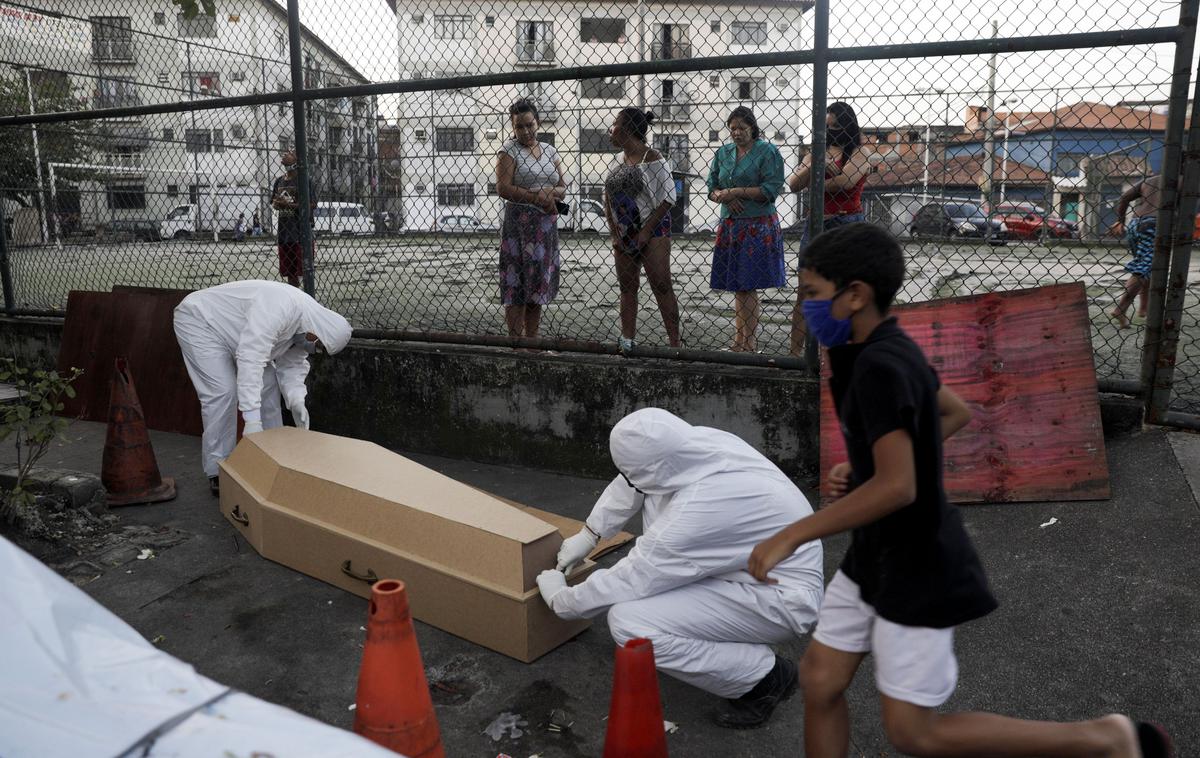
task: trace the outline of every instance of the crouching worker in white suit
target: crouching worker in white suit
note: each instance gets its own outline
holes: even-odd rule
[[[769,645],[795,639],[814,626],[823,595],[822,547],[819,542],[808,543],[775,569],[776,584],[759,583],[745,569],[757,541],[813,511],[804,496],[777,467],[737,436],[716,429],[694,426],[661,409],[649,408],[634,412],[617,423],[610,435],[610,453],[619,473],[600,497],[581,532],[563,542],[556,570],[544,571],[537,579],[544,600],[563,619],[589,618],[607,611],[609,628],[618,645],[635,638],[650,638],[659,670],[730,701],[715,720],[729,729],[763,725],[778,704],[796,689],[797,667],[793,662],[775,655]],[[615,534],[640,510],[645,530],[628,555],[610,569],[597,570],[579,585],[568,587],[563,572],[584,558],[600,539]]]
[[[279,282],[251,280],[228,283],[189,294],[174,311],[174,329],[192,382],[200,399],[203,425],[202,451],[203,467],[214,495],[218,495],[218,464],[230,455],[236,444],[236,411],[240,410],[245,422],[244,435],[282,426],[280,392],[299,427],[309,427],[309,416],[305,404],[309,354],[320,348],[333,355],[345,347],[353,329],[344,317],[322,306],[303,291]]]

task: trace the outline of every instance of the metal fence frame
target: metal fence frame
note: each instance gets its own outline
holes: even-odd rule
[[[0,128],[285,103],[292,105],[298,161],[299,208],[305,291],[315,296],[304,104],[308,101],[500,85],[792,65],[812,66],[812,181],[809,188],[809,232],[815,234],[822,230],[825,114],[829,63],[1171,44],[1175,47],[1162,166],[1162,197],[1150,283],[1149,312],[1139,380],[1100,379],[1100,390],[1142,398],[1148,422],[1200,430],[1200,416],[1169,410],[1192,245],[1191,220],[1195,216],[1200,188],[1200,120],[1194,113],[1189,124],[1186,114],[1200,0],[1182,0],[1176,25],[1128,30],[829,48],[829,0],[815,0],[813,49],[783,52],[643,61],[634,63],[564,67],[515,72],[305,89],[301,55],[300,0],[287,0],[292,91],[92,110],[0,117]],[[615,353],[617,346],[588,340],[491,336],[430,331],[368,329],[355,331],[357,337],[553,349],[578,352]],[[816,345],[812,339],[806,359],[699,350],[636,347],[626,353],[636,356],[763,366],[812,371],[816,364]],[[0,224],[0,275],[6,315],[61,316],[60,312],[17,309],[5,230]],[[1192,105],[1200,101],[1200,75],[1198,71]],[[988,188],[994,205],[994,181]]]

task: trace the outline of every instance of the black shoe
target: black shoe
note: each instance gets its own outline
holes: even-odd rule
[[[732,729],[746,729],[759,727],[767,721],[777,706],[795,692],[798,681],[798,670],[796,664],[776,655],[775,664],[765,677],[748,692],[739,698],[728,700],[728,707],[716,715],[715,722],[720,726]]]
[[[215,497],[219,497],[219,477],[215,476],[209,477],[210,493]]]

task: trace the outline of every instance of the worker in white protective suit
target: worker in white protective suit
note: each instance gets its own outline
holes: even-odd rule
[[[746,570],[751,552],[758,542],[813,511],[805,497],[778,468],[735,434],[690,424],[663,410],[649,407],[626,416],[610,432],[610,453],[619,473],[601,495],[581,532],[565,540],[558,555],[558,568],[540,573],[537,584],[548,606],[562,619],[588,618],[607,611],[610,630],[619,646],[634,638],[651,639],[659,670],[730,701],[715,717],[718,724],[732,729],[763,725],[778,704],[796,689],[797,666],[774,653],[769,645],[796,639],[814,626],[823,595],[822,545],[811,541],[773,570],[774,584],[759,583]],[[644,530],[627,556],[610,569],[599,569],[577,586],[568,586],[564,572],[587,556],[599,540],[613,535],[641,511]]]
[[[241,410],[246,435],[282,425],[281,392],[298,427],[309,428],[309,414],[305,406],[309,354],[320,348],[333,355],[349,342],[352,327],[344,317],[324,307],[303,291],[279,282],[255,280],[229,283],[190,293],[174,311],[174,327],[190,378],[200,399],[203,425],[202,458],[213,494],[217,496],[219,463],[230,455],[236,444],[236,411]]]

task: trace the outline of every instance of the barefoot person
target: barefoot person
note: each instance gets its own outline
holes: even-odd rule
[[[1117,220],[1109,230],[1115,236],[1125,236],[1132,257],[1123,269],[1131,275],[1125,284],[1123,293],[1110,315],[1116,320],[1122,329],[1131,327],[1127,312],[1136,298],[1139,302],[1137,316],[1146,317],[1150,274],[1154,252],[1157,213],[1160,207],[1160,175],[1151,175],[1124,192],[1119,199],[1117,209]],[[1132,204],[1133,216],[1126,222],[1126,212]]]
[[[538,337],[542,308],[556,297],[559,286],[560,261],[557,204],[565,198],[566,184],[560,158],[553,146],[538,140],[539,118],[537,108],[529,99],[519,99],[508,108],[513,137],[504,143],[497,155],[496,170],[498,195],[506,200],[501,231],[500,258],[500,289],[509,336]]]
[[[807,249],[801,272],[805,316],[812,335],[829,350],[830,384],[849,460],[833,467],[829,476],[836,502],[792,524],[753,549],[747,570],[760,581],[769,581],[776,566],[813,541],[851,531],[851,544],[827,591],[813,638],[799,667],[805,707],[804,741],[807,758],[846,758],[850,744],[847,691],[862,661],[871,653],[884,730],[897,752],[915,756],[955,756],[1168,758],[1171,746],[1163,730],[1116,714],[1078,723],[1033,722],[980,712],[948,713],[939,710],[956,688],[958,668],[953,642],[956,627],[990,613],[997,605],[958,510],[949,504],[943,485],[942,441],[969,424],[971,412],[940,380],[920,349],[887,312],[905,277],[901,244],[884,228],[858,222],[823,233]]]
[[[654,118],[652,113],[631,107],[620,110],[610,129],[610,143],[622,151],[613,162],[605,186],[605,211],[613,244],[615,266],[620,292],[619,312],[620,324],[619,348],[623,351],[635,346],[638,293],[640,285],[640,272],[644,270],[662,316],[669,346],[680,347],[678,303],[673,288],[670,266],[671,222],[669,211],[676,201],[676,189],[668,162],[658,151],[650,148],[647,142],[648,129]]]

